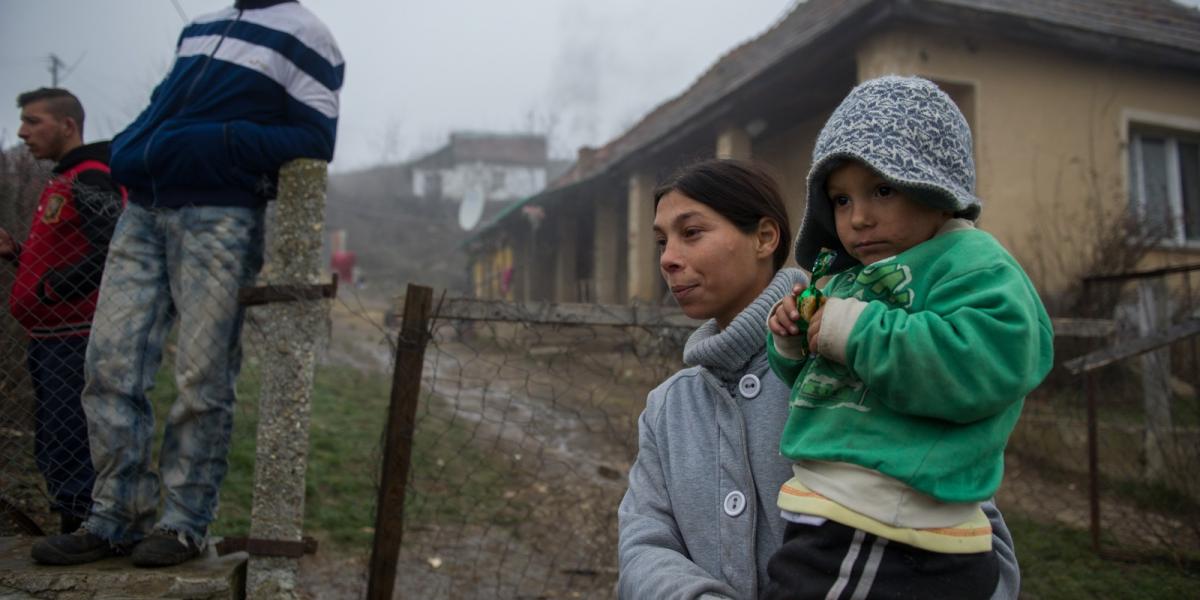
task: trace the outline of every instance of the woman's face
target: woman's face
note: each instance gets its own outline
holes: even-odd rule
[[[756,232],[744,233],[731,222],[711,208],[677,191],[670,191],[659,201],[653,227],[660,254],[660,270],[673,295],[685,314],[694,319],[715,318],[722,329],[760,294],[773,277],[772,255],[779,240],[778,229],[774,222],[763,218]]]

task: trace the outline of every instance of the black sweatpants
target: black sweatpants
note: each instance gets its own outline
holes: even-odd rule
[[[786,526],[783,546],[773,554],[768,564],[769,581],[761,597],[771,600],[825,600],[926,599],[985,600],[991,597],[998,582],[999,572],[998,560],[994,552],[967,554],[947,554],[931,552],[886,539],[828,520],[820,526],[791,523]]]

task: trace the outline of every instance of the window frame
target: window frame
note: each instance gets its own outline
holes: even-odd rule
[[[1167,210],[1170,220],[1170,229],[1160,242],[1161,246],[1167,248],[1200,249],[1200,233],[1191,238],[1187,238],[1187,225],[1184,219],[1184,203],[1179,148],[1179,142],[1200,144],[1200,119],[1196,119],[1138,111],[1125,111],[1124,118],[1125,158],[1127,206],[1141,224],[1146,222],[1147,200],[1143,187],[1145,182],[1142,140],[1146,137],[1163,139],[1164,144],[1167,192]],[[1200,214],[1190,216],[1200,230]]]

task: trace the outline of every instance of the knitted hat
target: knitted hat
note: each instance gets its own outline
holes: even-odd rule
[[[795,243],[795,258],[801,267],[810,268],[822,247],[834,248],[839,253],[831,271],[837,272],[858,264],[845,250],[838,239],[830,201],[826,191],[826,179],[831,172],[847,160],[858,160],[914,200],[936,208],[954,212],[956,217],[977,220],[982,202],[974,195],[975,179],[971,133],[964,117],[950,98],[930,81],[914,77],[886,76],[861,83],[853,89],[832,114],[817,139],[813,153],[813,164],[807,179],[807,208]]]

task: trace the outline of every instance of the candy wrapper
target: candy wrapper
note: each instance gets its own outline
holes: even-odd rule
[[[800,318],[796,323],[800,331],[801,344],[805,353],[809,352],[807,336],[809,324],[813,316],[824,304],[828,298],[817,287],[816,282],[826,276],[836,256],[836,252],[827,248],[822,248],[818,254],[811,271],[810,285],[796,298],[797,308],[800,314]]]

